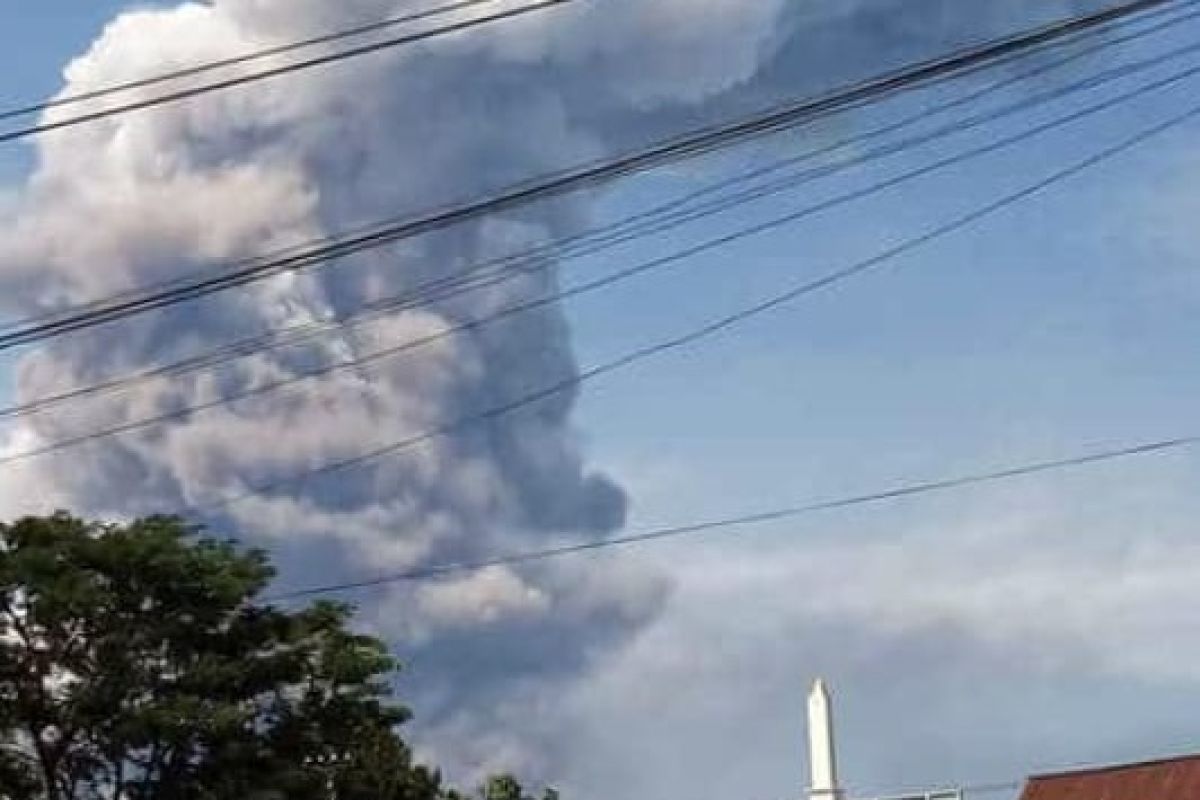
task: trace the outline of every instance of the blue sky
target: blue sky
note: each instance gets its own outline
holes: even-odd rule
[[[129,4],[104,0],[82,4],[65,0],[47,0],[43,2],[21,4],[20,11],[5,11],[3,29],[0,33],[0,67],[6,77],[3,96],[5,108],[38,100],[62,86],[61,72],[67,60],[83,51],[116,12]],[[9,182],[27,167],[27,159],[7,148],[0,158],[0,175]]]
[[[724,340],[636,371],[586,395],[585,407],[593,442],[616,462],[649,477],[638,515],[655,522],[704,517],[868,490],[907,478],[930,478],[1041,458],[1098,444],[1188,434],[1196,429],[1198,292],[1193,240],[1184,229],[1195,195],[1197,127],[1192,124],[898,264],[896,268],[759,320]],[[1067,765],[1136,758],[1196,749],[1200,734],[1171,716],[1171,682],[1100,681],[1089,691],[1087,669],[1051,689],[1020,664],[985,675],[992,689],[955,687],[973,673],[969,667],[913,684],[914,696],[898,703],[906,725],[887,720],[875,694],[853,699],[853,719],[841,729],[865,790],[884,791],[950,780],[986,780]],[[670,328],[661,309],[728,307],[743,298],[880,249],[887,242],[1047,173],[1192,101],[1195,88],[1185,87],[838,213],[699,267],[684,279],[664,277],[654,288],[576,313],[583,348],[603,339],[617,315],[638,319],[637,327]],[[969,493],[968,499],[916,503],[745,534],[738,543],[709,542],[717,553],[693,580],[703,585],[714,562],[732,565],[756,548],[764,560],[801,558],[806,543],[895,535],[905,529],[941,524],[947,541],[986,521],[1049,502],[1063,517],[1037,524],[1038,534],[1084,553],[1104,517],[1114,520],[1122,546],[1133,548],[1152,531],[1192,527],[1197,460],[1193,455],[1119,465],[1079,475]],[[755,593],[787,591],[757,578],[742,583],[744,612],[728,611],[731,622],[694,626],[716,636],[752,622]],[[903,731],[942,742],[941,766],[920,766],[911,749],[896,744]],[[667,546],[656,557],[678,571],[690,546]],[[910,717],[927,707],[932,729]],[[915,574],[912,580],[937,582],[938,574]],[[1111,714],[1102,734],[1089,726]]]
[[[1170,666],[1191,652],[1182,641],[1163,642],[1162,664],[1128,655],[1178,609],[1168,600],[1140,600],[1155,563],[1194,533],[1200,456],[1176,455],[1142,460],[754,531],[646,548],[613,557],[675,575],[678,595],[664,617],[606,676],[571,698],[582,745],[563,768],[580,787],[597,786],[613,764],[629,764],[630,797],[658,798],[695,780],[718,797],[746,786],[769,798],[801,785],[800,717],[805,682],[819,669],[845,690],[844,769],[855,787],[873,791],[950,781],[1007,779],[1056,765],[1147,757],[1200,747],[1200,728],[1188,725],[1198,684]],[[633,500],[632,529],[720,516],[1063,455],[1098,446],[1199,433],[1200,274],[1196,266],[1200,124],[1192,123],[874,274],[797,302],[695,348],[644,364],[585,389],[576,420],[588,454],[627,485]],[[859,258],[1034,180],[1173,112],[1197,97],[1195,80],[1013,148],[569,305],[578,357],[585,366],[690,327]],[[6,105],[41,96],[55,87],[63,61],[81,50],[123,3],[41,0],[6,16],[0,35]],[[701,236],[877,180],[1029,124],[1022,118],[869,167],[713,222],[569,266],[566,281],[671,251]],[[705,164],[644,177],[606,192],[597,214],[616,216],[696,185],[732,164],[771,157],[790,145],[775,141]],[[892,580],[909,568],[912,587],[896,583],[897,607],[911,600],[911,616],[864,591],[809,598],[797,583],[826,590],[809,559],[864,566],[863,580]],[[671,659],[694,645],[697,686],[719,690],[621,705],[645,680],[681,681]],[[992,575],[978,559],[993,558],[998,587],[1046,601],[1046,621],[1020,602],[973,605],[970,589]],[[733,726],[760,725],[761,740],[733,751],[735,763],[701,781],[690,764],[719,762]],[[18,185],[29,166],[23,150],[0,151],[0,187]],[[1122,52],[1128,59],[1197,37],[1200,23]],[[1091,587],[1112,617],[1086,620],[1072,611]],[[1061,597],[1041,583],[1047,563],[1062,569]],[[930,102],[931,95],[912,95],[881,110],[884,115]],[[627,726],[641,735],[604,736],[604,725]],[[892,673],[879,665],[888,658],[907,666]],[[908,548],[888,556],[889,540]]]
[[[1197,127],[1194,123],[897,264],[893,268],[769,315],[701,348],[644,366],[585,393],[583,423],[593,447],[634,480],[637,519],[649,525],[742,512],[1042,458],[1102,444],[1192,433],[1195,429],[1200,288],[1186,222],[1195,197]],[[844,766],[862,790],[884,792],[952,780],[985,781],[1074,764],[1130,759],[1196,749],[1200,733],[1170,711],[1179,684],[1104,676],[1081,669],[1059,682],[1014,652],[1008,666],[930,668],[925,680],[866,678],[852,684]],[[659,560],[693,588],[719,581],[711,570],[746,571],[735,593],[695,604],[731,605],[678,625],[709,648],[726,641],[737,680],[755,684],[765,667],[730,642],[772,618],[767,597],[795,591],[788,577],[772,582],[739,562],[803,561],[806,547],[938,529],[924,545],[950,549],[977,528],[1053,506],[1054,513],[1030,523],[1037,538],[1062,546],[1063,570],[1103,533],[1133,551],[1153,532],[1191,530],[1198,460],[1185,454],[969,493],[963,499],[925,501],[743,533],[733,540],[665,546],[637,557]],[[573,306],[581,350],[599,358],[650,332],[678,331],[690,319],[716,315],[808,276],[868,255],[896,240],[1037,178],[1192,101],[1195,87],[1186,86],[805,224],[643,283],[642,288]],[[740,730],[775,719],[780,725],[755,743],[762,758],[733,767],[712,796],[734,793],[759,774],[783,775],[795,752],[786,738],[795,714],[770,712],[775,695],[743,717],[722,706],[726,723]],[[760,657],[785,659],[790,647],[766,634]],[[889,166],[894,172],[943,154],[927,151]],[[670,714],[659,733],[704,722]],[[923,764],[919,742],[936,742],[937,762]],[[916,583],[943,581],[932,557],[930,572],[911,576]],[[851,647],[852,627],[831,638],[835,646]],[[896,694],[897,725],[880,700]],[[952,646],[938,657],[950,664],[963,654]],[[881,170],[873,166],[854,180],[877,180]],[[708,758],[720,758],[720,742],[712,741]],[[1119,565],[1102,580],[1122,581]],[[792,710],[800,710],[799,674]]]
[[[746,448],[738,462],[751,466],[756,491],[788,474],[779,467],[818,445],[821,464],[840,451],[850,472],[878,478],[987,459],[1000,442],[1022,442],[1011,458],[1081,443],[1187,430],[1199,376],[1188,368],[1196,333],[1194,280],[1177,225],[1185,190],[1175,165],[1190,166],[1193,131],[1184,128],[960,234],[898,261],[894,267],[752,322],[732,336],[630,374],[587,395],[596,426],[613,419],[628,420],[650,453],[662,448],[664,436],[676,447]],[[579,302],[575,317],[583,349],[608,352],[615,319],[637,323],[619,325],[621,346],[645,332],[679,330],[681,317],[697,308],[697,317],[717,314],[816,274],[869,255],[896,241],[1060,167],[1088,150],[1115,141],[1190,97],[1186,86],[1118,113],[1111,113],[894,191],[646,282],[648,290]],[[945,154],[925,149],[918,157],[889,163],[887,170],[897,173]],[[873,166],[853,178],[857,186],[890,174]],[[722,365],[721,381],[705,381],[716,363]],[[847,469],[827,470],[841,484]]]

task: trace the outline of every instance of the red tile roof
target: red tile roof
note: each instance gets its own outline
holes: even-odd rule
[[[1020,800],[1200,800],[1200,755],[1133,764],[1037,776],[1029,778]]]

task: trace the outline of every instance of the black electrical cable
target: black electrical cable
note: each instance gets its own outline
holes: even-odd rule
[[[198,413],[277,391],[316,378],[401,354],[457,334],[475,330],[487,324],[609,286],[636,276],[755,235],[760,235],[826,210],[857,200],[949,167],[986,155],[1172,85],[1200,73],[1199,65],[1004,138],[939,160],[857,190],[850,191],[783,216],[693,246],[679,252],[636,265],[571,288],[504,308],[484,318],[459,323],[419,339],[413,339],[371,354],[327,365],[273,382],[258,385],[234,394],[170,411],[156,416],[133,420],[109,428],[59,440],[4,456],[0,460],[2,466],[62,451],[103,439],[190,417]],[[1001,110],[947,126],[955,133],[1007,111]],[[936,130],[915,139],[923,143],[947,134]],[[902,143],[885,148],[889,153],[903,147]],[[874,159],[879,154],[865,153],[859,159]],[[1184,52],[1200,49],[1198,44],[1183,48]]]
[[[540,0],[530,4],[484,16],[311,58],[255,73],[237,76],[179,90],[67,118],[47,121],[21,128],[0,132],[0,143],[6,143],[146,109],[293,73],[311,68],[417,43],[568,4],[577,0]]]
[[[184,285],[212,270],[204,269],[133,289],[125,290],[66,309],[0,322],[0,333],[60,318],[67,313],[99,308],[123,300],[143,295],[146,291]],[[1046,49],[1067,46],[1077,39],[1105,34],[1109,27],[1129,21],[1123,18],[1032,46],[1028,50],[1012,53],[989,62],[981,62],[957,72],[933,78],[908,88],[926,89],[948,81],[958,80],[984,70],[995,69],[1016,60],[1029,57]],[[302,252],[306,249],[335,244],[351,236],[378,231],[407,219],[403,217],[394,217],[367,224],[336,234],[290,246],[240,262],[232,267],[262,263],[268,260]],[[1104,38],[1099,44],[1088,47],[1058,64],[1068,63],[1110,46],[1116,46],[1195,18],[1190,13],[1128,36]],[[1144,21],[1168,15],[1180,8],[1196,6],[1200,0],[1172,0],[1168,4],[1148,11],[1137,11],[1137,16]],[[887,98],[883,96],[864,100],[814,116],[811,121],[848,110],[857,109]],[[1015,76],[1014,80],[997,83],[996,90],[1023,77]],[[694,194],[706,194],[710,190],[702,189]],[[1035,70],[1024,77],[1031,77],[1041,71]]]
[[[146,77],[70,95],[61,96],[0,112],[0,121],[26,116],[48,110],[92,101],[119,94],[201,75],[351,38],[356,38],[412,23],[478,7],[499,3],[503,0],[459,0],[459,1],[324,34]]]
[[[252,485],[245,491],[209,504],[182,509],[181,514],[213,512],[285,488],[298,486],[312,479],[372,462],[451,433],[505,416],[523,408],[576,389],[598,378],[667,352],[686,347],[802,297],[844,282],[967,228],[1071,178],[1192,120],[1200,114],[1198,104],[1098,151],[1033,183],[895,245],[874,256],[834,271],[676,337],[643,347],[558,382],[530,392],[476,414],[461,417],[444,425],[354,456],[345,458],[284,478]]]
[[[392,584],[430,580],[502,566],[517,566],[569,556],[678,538],[719,530],[753,526],[827,512],[1016,479],[1039,474],[1195,447],[1200,444],[1200,436],[1186,436],[1085,453],[1059,459],[1035,462],[984,472],[973,473],[922,482],[908,482],[861,494],[729,517],[705,520],[606,539],[543,549],[523,551],[481,560],[444,563],[355,580],[310,587],[282,593],[266,598],[266,602],[281,602],[322,595],[366,589]],[[1001,784],[988,784],[975,787],[976,792],[991,791]]]
[[[899,70],[823,95],[779,107],[763,114],[692,132],[619,157],[565,170],[513,187],[497,195],[434,212],[312,252],[263,263],[256,263],[207,279],[21,329],[0,336],[0,350],[9,349],[252,283],[281,272],[302,268],[520,206],[605,183],[619,177],[723,148],[735,143],[792,128],[815,117],[873,98],[908,88],[1085,31],[1140,12],[1164,5],[1170,0],[1139,0],[1091,14],[1076,17]]]
[[[341,317],[301,324],[237,342],[169,364],[67,390],[0,409],[0,419],[30,415],[72,400],[125,389],[156,378],[173,377],[217,366],[258,353],[289,346],[339,330],[352,329],[377,318],[485,288],[546,267],[551,254],[559,261],[590,255],[707,216],[824,175],[823,171],[811,172],[696,209],[686,209],[692,201],[841,149],[857,146],[967,104],[1010,85],[1040,75],[1095,54],[1098,50],[1123,44],[1200,16],[1196,11],[1123,37],[1103,39],[1096,45],[1007,78],[883,126],[830,143],[710,185],[611,224],[579,233],[518,253],[492,259],[455,274],[428,281],[404,293],[377,301]],[[1178,50],[1156,58],[1119,68],[987,115],[988,120],[1115,79],[1181,55]],[[880,157],[924,143],[929,137],[920,137],[878,153]],[[841,169],[863,163],[862,158],[835,165]],[[948,135],[962,128],[936,131],[932,136]],[[663,217],[666,212],[682,210],[689,213]],[[1186,5],[1196,5],[1200,0],[1192,0]],[[565,249],[580,243],[579,249]]]

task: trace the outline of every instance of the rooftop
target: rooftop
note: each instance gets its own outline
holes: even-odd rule
[[[1020,800],[1200,800],[1200,754],[1131,764],[1033,776],[1028,781]]]

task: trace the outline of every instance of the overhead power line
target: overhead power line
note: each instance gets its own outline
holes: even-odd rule
[[[991,60],[981,61],[961,70],[940,75],[905,88],[922,89],[964,78],[980,71],[998,68],[1018,59],[1031,57],[1045,49],[1066,46],[1083,37],[1105,35],[1102,40],[1084,47],[1067,59],[1055,63],[1061,65],[1106,48],[1135,40],[1192,19],[1194,15],[1186,14],[1129,35],[1118,37],[1107,35],[1108,28],[1130,20],[1123,17],[1037,44]],[[62,319],[66,315],[93,311],[155,291],[184,286],[203,277],[212,268],[179,275],[167,280],[125,290],[67,308],[0,323],[0,334]],[[409,221],[411,217],[397,216],[258,256],[227,266],[231,269],[262,265],[268,261],[307,252],[315,256],[353,236],[381,232],[390,226]],[[1163,6],[1135,13],[1141,21],[1153,20],[1183,9],[1200,4],[1200,0],[1169,0]],[[805,123],[888,99],[886,93],[814,114]],[[1003,81],[982,92],[980,96],[1021,79],[1021,75],[1014,75],[1010,81]],[[329,255],[324,259],[306,266],[330,263],[337,256]],[[916,119],[898,124],[896,129],[920,120],[919,114]],[[1030,78],[1042,71],[1038,69],[1025,74]],[[711,190],[701,189],[695,195],[707,194]],[[822,148],[812,154],[819,155],[828,150]],[[752,172],[746,175],[747,180],[757,176]],[[541,176],[546,179],[566,173],[557,173],[552,176]],[[765,167],[763,173],[772,171],[772,167]],[[1046,64],[1047,69],[1054,68],[1056,64]],[[289,265],[288,270],[298,269]],[[673,208],[674,202],[666,204]]]
[[[504,566],[516,566],[574,555],[685,537],[714,531],[755,526],[827,512],[1007,481],[1019,478],[1195,447],[1200,444],[1200,436],[1187,436],[1147,442],[1118,448],[1086,452],[1054,460],[1032,462],[985,472],[971,473],[922,482],[906,482],[860,494],[762,511],[736,516],[704,520],[676,526],[653,529],[620,537],[535,550],[528,550],[481,560],[449,562],[355,580],[310,587],[271,596],[267,601],[278,602],[407,582],[424,581]]]
[[[213,368],[249,356],[294,345],[335,332],[354,329],[379,318],[486,288],[550,267],[550,256],[556,263],[594,254],[692,221],[701,215],[715,214],[774,192],[796,187],[830,172],[814,171],[696,208],[694,202],[840,150],[861,145],[977,101],[1006,87],[1055,70],[1103,50],[1143,38],[1200,16],[1195,10],[1120,37],[1106,37],[1063,58],[1039,64],[952,99],[859,134],[851,135],[711,184],[609,224],[585,230],[527,250],[489,259],[449,275],[427,281],[402,293],[376,301],[348,314],[286,327],[234,342],[170,363],[60,391],[0,409],[0,419],[31,415],[69,402],[127,389],[160,378],[171,378]],[[1171,60],[1182,53],[1175,51],[1156,58],[1128,65],[1035,97],[1020,106],[1029,107]],[[922,143],[919,136],[889,150],[896,152]],[[1023,109],[1015,105],[986,116],[992,119]],[[864,160],[852,159],[831,165],[839,169],[861,164]],[[1199,5],[1200,0],[1189,0],[1183,7]],[[936,135],[955,131],[940,129]]]
[[[964,800],[969,800],[971,796],[996,794],[1017,791],[1023,786],[1023,780],[1012,781],[947,785],[931,790],[904,791],[886,794],[864,795],[853,798],[853,800],[946,800],[960,797]]]
[[[459,0],[459,1],[332,32],[159,74],[69,95],[62,96],[0,112],[0,121],[26,116],[51,109],[80,104],[112,96],[247,64],[323,45],[358,37],[457,12],[500,3],[503,0]]]
[[[1199,65],[993,142],[964,151],[864,187],[843,193],[780,217],[711,239],[672,254],[634,265],[574,287],[503,308],[485,317],[458,323],[419,339],[408,340],[376,352],[323,366],[269,383],[257,385],[237,393],[176,409],[156,416],[132,420],[105,429],[54,441],[0,458],[0,465],[7,465],[193,416],[198,413],[229,405],[238,401],[261,396],[320,377],[400,355],[452,336],[479,329],[485,325],[609,286],[753,236],[762,235],[811,216],[988,154],[1117,106],[1200,73]],[[1035,103],[1034,98],[933,131],[859,156],[857,161],[868,160],[906,149],[916,143],[924,143],[1012,113],[1012,109]],[[1080,82],[1088,87],[1096,85],[1097,78]],[[1184,52],[1200,50],[1200,43],[1187,48]],[[1079,90],[1065,88],[1049,94],[1064,93]],[[1124,75],[1127,68],[1119,68],[1117,74]],[[835,164],[817,170],[834,169]]]
[[[461,417],[446,424],[354,456],[345,458],[284,478],[251,485],[247,490],[206,505],[182,509],[182,514],[214,512],[267,493],[302,485],[309,480],[373,462],[443,436],[506,416],[518,410],[571,391],[611,373],[615,373],[647,359],[690,346],[805,296],[839,284],[859,275],[871,272],[894,260],[976,224],[1172,129],[1178,127],[1200,115],[1200,105],[1194,105],[1183,112],[1139,131],[1035,182],[905,240],[875,255],[773,296],[676,337],[643,347],[558,382],[530,392],[476,414]]]
[[[693,131],[611,159],[601,160],[514,185],[495,195],[421,215],[328,245],[282,258],[254,261],[219,275],[123,299],[112,304],[57,315],[53,320],[22,327],[0,336],[0,350],[9,349],[195,299],[261,280],[281,272],[301,269],[542,200],[582,190],[628,175],[792,128],[829,113],[978,67],[1166,4],[1171,0],[1137,0],[1099,12],[1069,19],[895,71],[820,96],[787,103],[757,115]]]
[[[961,790],[969,800],[969,796],[995,794],[1020,790],[1023,785],[1023,780],[1017,780],[1013,781],[988,783],[969,784],[962,786]]]
[[[179,90],[61,119],[47,121],[11,130],[0,132],[0,143],[6,143],[50,132],[106,119],[245,85],[345,60],[417,43],[565,5],[577,0],[539,0],[533,3],[495,13],[336,52],[313,57],[255,73],[237,76]]]

